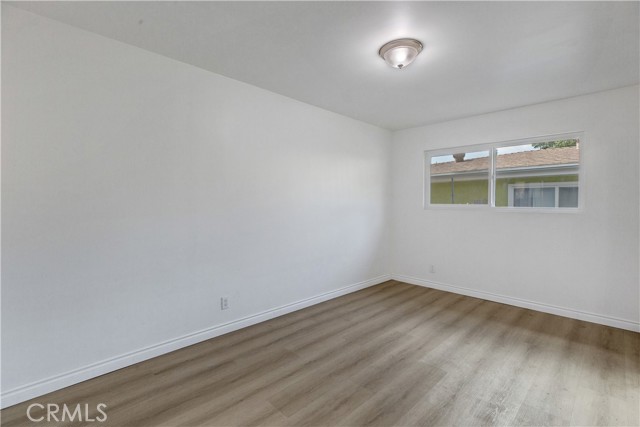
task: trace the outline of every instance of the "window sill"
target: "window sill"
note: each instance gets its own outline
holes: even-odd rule
[[[434,205],[428,204],[422,209],[427,210],[453,210],[480,211],[511,212],[542,214],[580,214],[584,212],[583,207],[573,208],[540,208],[518,207],[494,207],[486,205],[447,205],[443,204],[439,205]]]

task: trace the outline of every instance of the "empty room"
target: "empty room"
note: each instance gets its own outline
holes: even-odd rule
[[[202,426],[640,426],[640,2],[168,1],[1,1],[1,427],[38,426],[191,427]]]

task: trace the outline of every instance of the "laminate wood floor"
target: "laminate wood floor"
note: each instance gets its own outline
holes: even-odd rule
[[[576,425],[640,425],[640,334],[393,281],[360,291],[158,357],[3,410],[2,426],[51,425],[31,422],[25,416],[29,403],[88,404],[94,418],[97,403],[106,403],[107,422],[90,425],[133,426],[385,426]],[[58,425],[80,425],[77,421]],[[37,417],[44,412],[32,411]]]

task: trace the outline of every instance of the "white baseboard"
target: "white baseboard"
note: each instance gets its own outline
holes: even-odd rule
[[[128,353],[108,359],[71,371],[5,391],[1,395],[1,408],[5,408],[63,388],[137,363],[188,346],[292,312],[362,289],[390,280],[389,274],[377,277],[292,303],[268,310],[230,322],[205,329]]]
[[[561,316],[619,328],[636,332],[640,332],[640,323],[638,322],[567,308],[505,296],[437,282],[398,274],[394,274],[391,279],[411,284],[436,289],[483,299],[529,309]]]

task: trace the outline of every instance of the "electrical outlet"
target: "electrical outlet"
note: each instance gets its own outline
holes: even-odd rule
[[[227,310],[229,307],[229,298],[225,296],[220,298],[220,306],[221,310]]]
[[[435,272],[435,267],[434,265],[430,265],[430,270],[429,268],[430,273],[434,274],[436,271]]]

